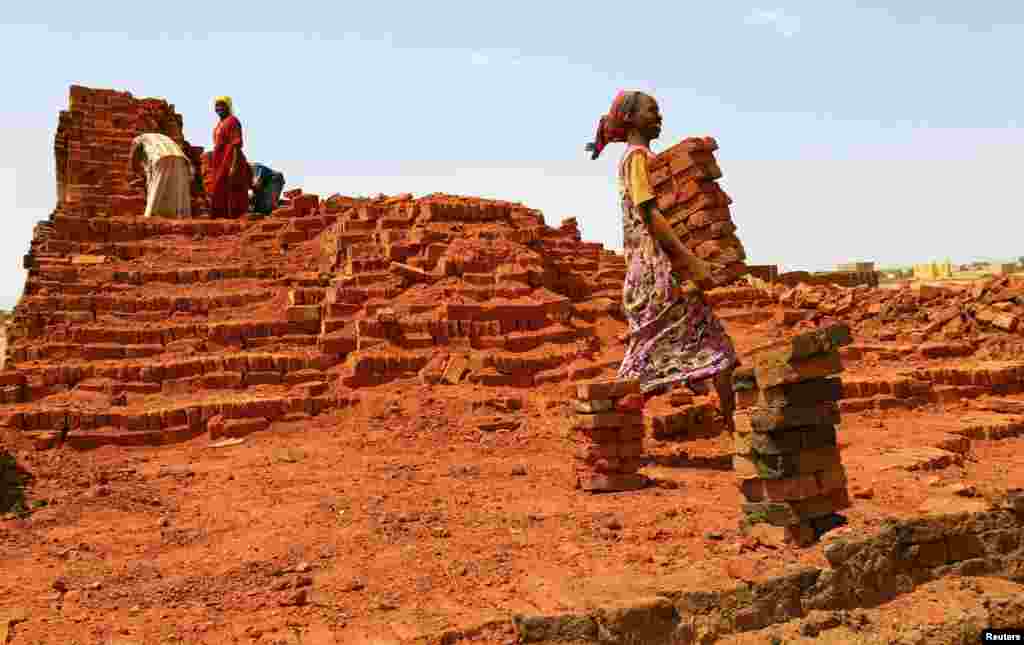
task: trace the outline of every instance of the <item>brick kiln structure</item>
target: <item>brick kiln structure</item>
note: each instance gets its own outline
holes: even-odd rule
[[[193,213],[198,214],[206,208],[201,177],[201,158],[203,149],[191,146],[182,135],[183,120],[172,105],[161,99],[136,99],[130,93],[71,86],[69,109],[60,113],[54,148],[55,156],[58,201],[56,212],[81,217],[121,217],[141,214],[145,207],[145,192],[130,186],[129,155],[132,139],[143,133],[162,133],[176,142],[190,159],[195,170],[195,179],[192,187]]]
[[[315,414],[353,403],[358,389],[412,376],[428,384],[471,383],[486,387],[546,385],[609,376],[614,370],[614,335],[598,335],[596,327],[611,318],[619,318],[624,259],[598,244],[582,242],[575,219],[547,227],[540,212],[515,203],[437,194],[369,199],[289,193],[289,203],[268,218],[232,220],[142,218],[144,197],[125,193],[128,144],[137,133],[158,127],[195,154],[199,152],[181,139],[181,120],[164,101],[134,100],[129,94],[72,88],[72,109],[62,114],[58,137],[59,205],[49,220],[36,226],[27,265],[30,274],[9,326],[5,371],[0,372],[3,423],[38,435],[44,444],[62,438],[72,445],[166,443],[211,431],[220,436],[236,436],[281,418]]]

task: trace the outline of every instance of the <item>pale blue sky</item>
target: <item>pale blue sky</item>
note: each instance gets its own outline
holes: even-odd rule
[[[186,136],[195,145],[209,146],[214,119],[209,103],[218,94],[231,94],[245,129],[249,158],[270,164],[310,192],[354,194],[443,191],[512,199],[542,209],[552,225],[571,215],[579,218],[584,236],[618,249],[622,240],[612,175],[620,149],[614,145],[595,163],[582,150],[618,88],[648,89],[660,99],[666,123],[662,146],[692,134],[718,137],[724,188],[735,198],[734,217],[752,262],[778,263],[787,268],[819,269],[855,259],[890,263],[1023,255],[1020,164],[1024,133],[1019,124],[1024,5],[1013,2],[900,1],[898,10],[868,2],[647,2],[638,16],[620,2],[518,2],[227,3],[43,2],[6,5],[0,32],[0,55],[7,63],[0,115],[0,206],[8,222],[0,248],[9,265],[0,272],[0,307],[14,304],[25,277],[19,266],[35,221],[46,217],[55,204],[52,137],[71,84],[115,88],[169,99],[185,117]]]

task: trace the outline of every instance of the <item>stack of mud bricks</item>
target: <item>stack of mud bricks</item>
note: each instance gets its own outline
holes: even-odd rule
[[[132,189],[128,184],[134,177],[129,170],[129,153],[134,136],[149,132],[162,133],[174,140],[189,158],[194,168],[199,169],[202,149],[191,147],[182,135],[182,118],[166,101],[158,99],[136,99],[130,93],[73,86],[70,90],[69,110],[61,112],[54,144],[58,195],[58,210],[64,214],[90,217],[103,214],[112,216],[141,215],[145,205],[144,191]],[[203,191],[201,182],[197,179],[192,186],[193,208],[202,205]]]
[[[727,284],[745,273],[745,251],[741,242],[734,234],[736,229],[730,214],[731,199],[716,182],[723,175],[713,155],[719,144],[712,137],[688,138],[659,154],[649,167],[650,174],[658,206],[680,238],[690,250],[709,265],[714,282],[720,285]]]
[[[849,326],[837,324],[800,335],[755,352],[751,365],[737,370],[733,380],[738,404],[747,407],[736,415],[734,465],[745,500],[741,529],[745,532],[771,532],[781,541],[802,545],[813,543],[822,534],[843,522],[835,513],[849,506],[846,477],[838,447],[836,427],[841,421],[837,401],[842,397],[842,380],[834,376],[843,370],[838,348],[852,342]]]
[[[569,431],[574,448],[576,487],[589,492],[605,492],[638,490],[646,485],[646,478],[638,473],[642,463],[644,432],[642,407],[643,403],[639,380],[604,380],[581,383],[576,386],[576,396],[570,416]]]

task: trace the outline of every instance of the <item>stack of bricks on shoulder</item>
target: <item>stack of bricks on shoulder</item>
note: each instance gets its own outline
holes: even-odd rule
[[[591,492],[627,491],[640,489],[646,485],[647,479],[638,473],[641,466],[644,447],[643,399],[639,380],[603,380],[579,384],[576,389],[576,400],[570,418],[569,434],[574,444],[576,487]]]
[[[834,376],[843,370],[838,348],[852,342],[849,326],[837,324],[797,336],[755,352],[750,366],[738,369],[733,376],[739,410],[735,416],[734,466],[745,500],[740,527],[744,533],[769,534],[780,541],[804,545],[812,543],[825,532],[844,522],[836,512],[849,507],[847,480],[838,445],[836,427],[840,421],[838,402],[842,394],[842,380]]]

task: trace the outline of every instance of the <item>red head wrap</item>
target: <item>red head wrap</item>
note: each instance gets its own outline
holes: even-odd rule
[[[594,142],[587,145],[586,149],[592,153],[592,159],[597,159],[606,145],[610,143],[625,142],[628,130],[628,119],[635,109],[639,92],[633,91],[620,91],[613,101],[608,114],[602,116],[599,122]]]

